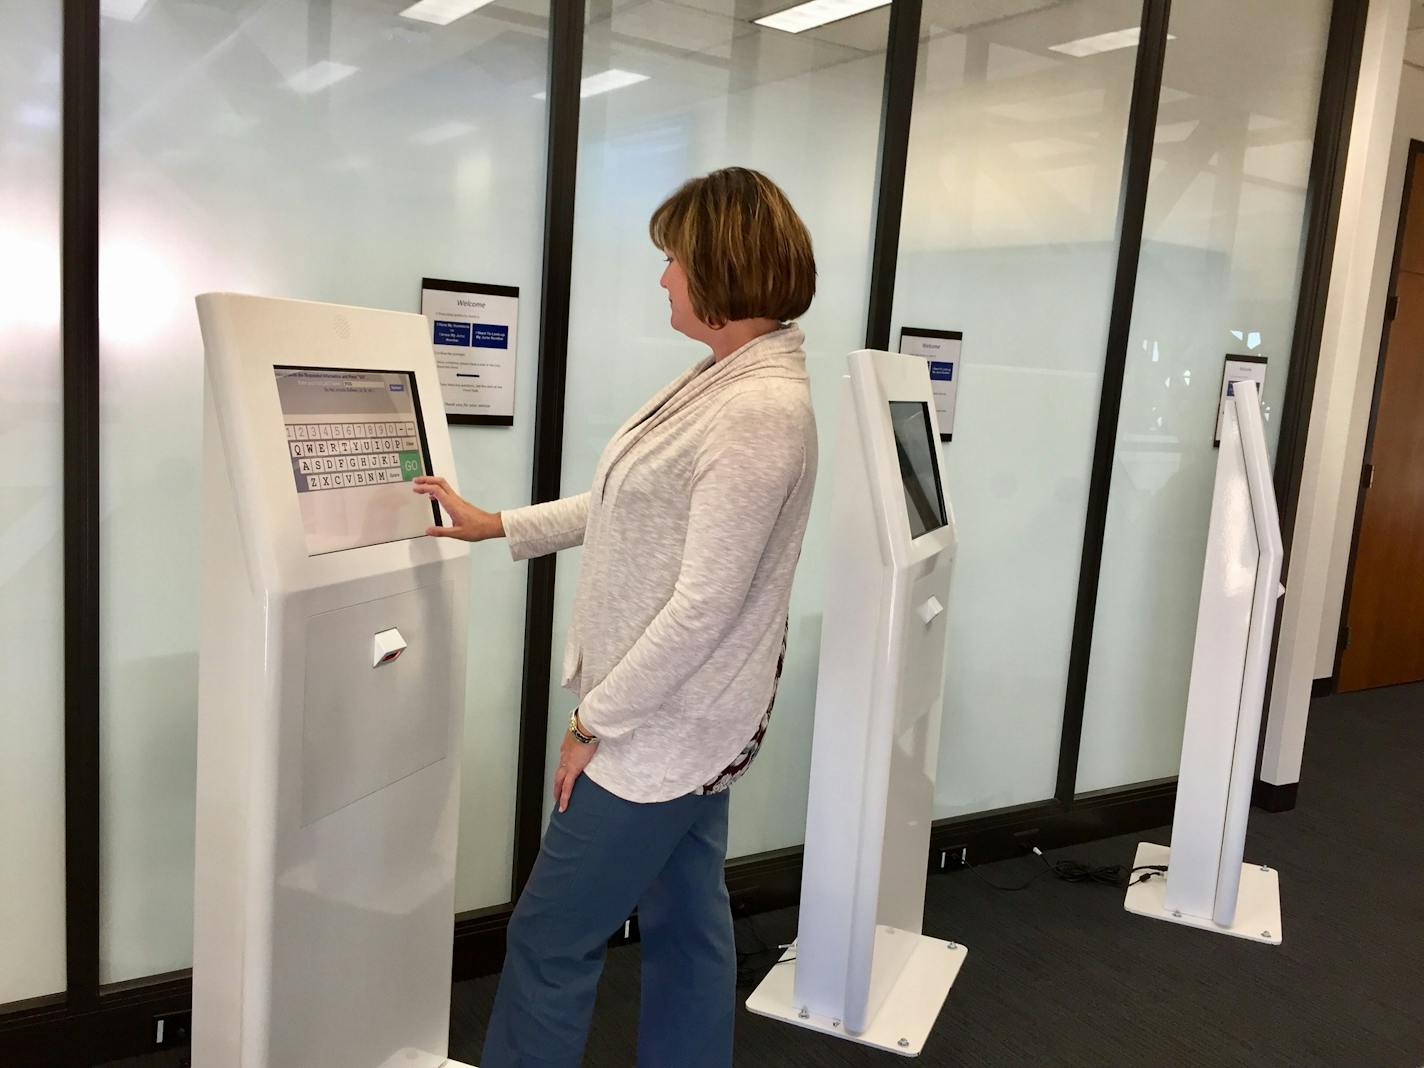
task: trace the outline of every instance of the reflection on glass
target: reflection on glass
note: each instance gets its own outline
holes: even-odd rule
[[[359,3],[267,4],[250,1],[219,5],[151,3],[131,19],[107,18],[102,23],[101,364],[103,398],[102,665],[102,979],[114,981],[185,967],[190,957],[201,443],[202,349],[192,298],[197,291],[228,290],[417,311],[423,276],[520,286],[521,335],[537,337],[546,105],[534,98],[547,74],[547,2],[495,2],[445,24],[400,17],[400,5]],[[524,572],[495,551],[472,556],[468,701],[457,908],[497,904],[508,899],[525,589]],[[451,434],[463,493],[481,503],[527,500],[532,454],[535,355],[528,346],[517,367],[515,428],[454,427]]]
[[[1228,353],[1264,356],[1269,360],[1263,402],[1268,443],[1274,454],[1279,428],[1274,416],[1286,385],[1299,276],[1307,182],[1331,4],[1326,0],[1302,0],[1286,19],[1271,0],[1215,1],[1173,6],[1139,269],[1104,544],[1077,789],[1087,791],[1174,775],[1178,766],[1216,460],[1213,442],[1223,364]]]
[[[0,765],[0,1004],[53,993],[65,988],[63,692],[62,423],[59,321],[60,237],[60,5],[0,0],[0,279],[0,433],[8,458],[0,477]]]
[[[818,296],[802,322],[824,457],[834,454],[830,439],[846,355],[863,343],[887,13],[884,9],[796,35],[756,26],[736,0],[701,0],[695,5],[660,3],[590,7],[584,58],[585,77],[611,70],[638,72],[648,79],[587,98],[582,105],[562,491],[571,494],[586,490],[599,454],[617,427],[644,401],[706,352],[670,328],[666,296],[657,285],[664,261],[646,235],[652,210],[685,179],[727,165],[760,168],[784,188],[811,231],[819,267]],[[772,725],[755,767],[733,790],[730,855],[742,855],[800,843],[804,825],[819,635],[823,550],[829,495],[821,492],[815,501],[791,607],[789,648]],[[554,649],[561,650],[579,562],[577,550],[559,555]],[[574,699],[551,678],[549,770]]]
[[[1115,228],[1140,5],[1130,0],[1079,0],[1046,6],[1030,0],[994,6],[993,14],[947,0],[925,3],[896,289],[894,342],[901,326],[964,331],[953,441],[941,445],[959,542],[948,612],[949,648],[934,816],[945,817],[1041,800],[1053,795],[1115,258]]]

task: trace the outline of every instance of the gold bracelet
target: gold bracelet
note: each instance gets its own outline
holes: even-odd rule
[[[596,736],[584,733],[580,728],[578,718],[578,710],[576,709],[570,714],[569,725],[569,731],[574,738],[578,743],[587,745],[597,741]]]

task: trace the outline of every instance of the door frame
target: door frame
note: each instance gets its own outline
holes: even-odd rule
[[[1331,692],[1337,692],[1349,629],[1350,607],[1367,493],[1364,483],[1365,471],[1369,468],[1374,447],[1387,352],[1392,330],[1393,318],[1387,313],[1391,302],[1397,299],[1397,286],[1406,229],[1409,221],[1410,199],[1417,166],[1424,151],[1424,140],[1411,139],[1409,144],[1393,255],[1386,294],[1385,308],[1364,447],[1360,466],[1354,518],[1332,669]],[[1424,202],[1414,206],[1416,211],[1424,211]]]

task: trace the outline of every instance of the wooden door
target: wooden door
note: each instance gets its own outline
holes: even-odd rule
[[[1338,672],[1338,689],[1348,691],[1424,679],[1424,159],[1416,142],[1412,154],[1393,284],[1372,424],[1367,448],[1358,531],[1347,600],[1347,629]]]

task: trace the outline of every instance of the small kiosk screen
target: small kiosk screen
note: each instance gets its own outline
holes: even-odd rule
[[[890,413],[912,540],[948,524],[940,474],[938,452],[933,438],[928,406],[920,401],[889,401]]]

